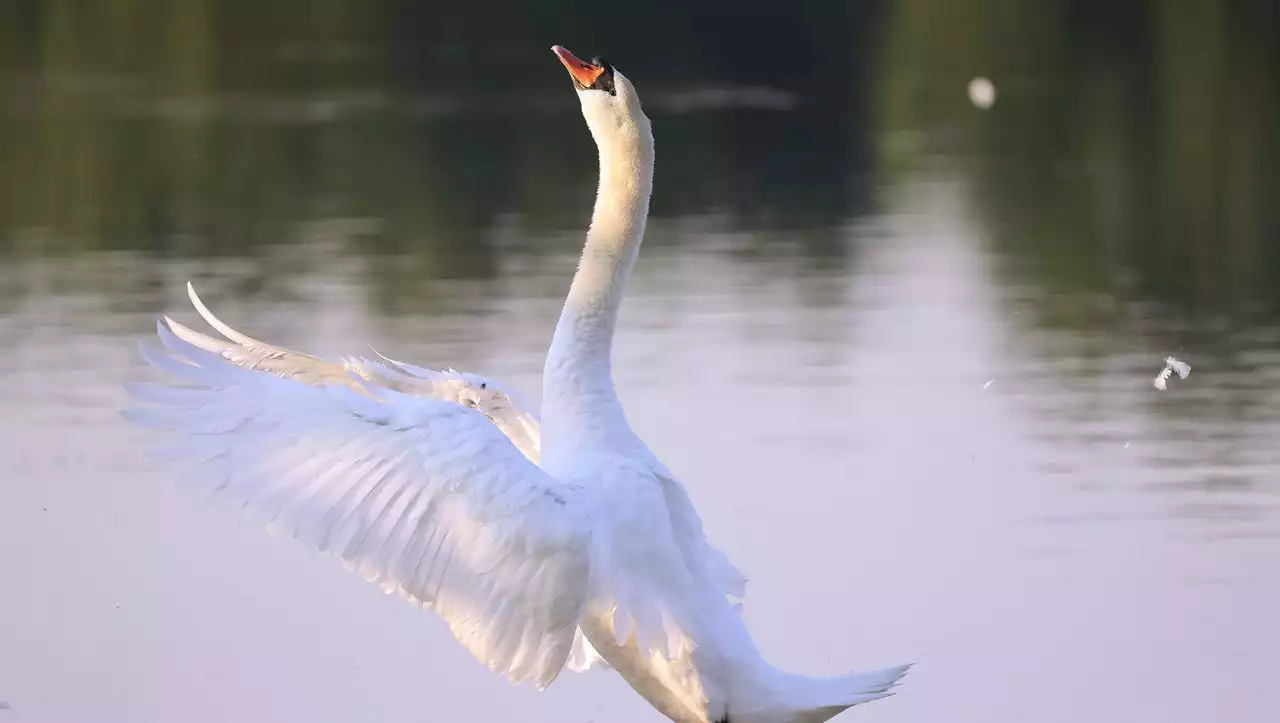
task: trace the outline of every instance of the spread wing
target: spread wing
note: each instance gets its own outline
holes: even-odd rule
[[[244,369],[250,369],[312,385],[340,385],[362,394],[373,388],[383,388],[413,396],[424,396],[475,408],[491,421],[532,463],[540,462],[540,423],[536,416],[522,407],[513,395],[492,379],[451,369],[431,370],[377,354],[377,359],[350,357],[334,362],[258,340],[235,329],[217,317],[202,301],[190,282],[186,286],[191,303],[200,316],[226,339],[215,339],[166,318],[165,323],[178,338]],[[724,553],[708,544],[699,517],[685,489],[656,458],[650,462],[661,484],[676,541],[692,576],[723,591],[740,609],[747,579]],[[567,667],[576,671],[611,667],[578,630]]]
[[[591,538],[577,488],[550,477],[526,457],[487,418],[473,409],[431,396],[418,396],[371,383],[356,372],[345,376],[304,359],[268,352],[252,365],[185,341],[162,322],[157,331],[170,354],[142,348],[151,364],[182,379],[184,386],[134,385],[130,391],[146,404],[125,412],[131,421],[178,434],[159,450],[162,456],[191,466],[193,480],[261,517],[276,531],[303,539],[389,591],[435,610],[474,657],[516,682],[533,679],[540,688],[551,684],[566,662],[588,594]],[[289,374],[267,364],[286,360],[292,364]]]

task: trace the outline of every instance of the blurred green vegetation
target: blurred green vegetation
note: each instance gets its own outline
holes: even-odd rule
[[[604,54],[641,86],[655,123],[660,152],[655,217],[715,216],[744,231],[759,250],[781,240],[822,266],[857,263],[842,227],[878,211],[892,188],[932,173],[966,182],[977,218],[1010,275],[1055,293],[1157,301],[1209,313],[1274,312],[1280,297],[1280,56],[1280,4],[1264,1],[934,0],[808,1],[783,8],[727,2],[615,4],[560,0],[546,2],[424,3],[413,0],[13,0],[0,8],[0,255],[52,255],[121,248],[164,257],[255,254],[271,245],[294,242],[317,219],[357,219],[342,244],[392,280],[490,277],[501,260],[494,229],[515,218],[530,239],[529,253],[545,253],[532,239],[585,225],[595,181],[593,153],[567,82],[546,47],[558,41],[586,55]],[[691,111],[690,91],[767,88],[781,107],[748,103]],[[1000,94],[993,109],[976,110],[964,95],[971,77],[990,76]],[[1087,325],[1094,306],[1073,304],[1062,321]]]
[[[594,188],[594,157],[567,81],[547,49],[557,39],[594,55],[595,39],[654,96],[742,82],[800,93],[814,78],[808,72],[728,73],[726,57],[765,69],[754,44],[734,43],[717,32],[725,7],[699,13],[655,4],[650,20],[594,3],[554,3],[532,12],[521,2],[427,5],[414,2],[187,2],[183,0],[108,0],[92,3],[53,0],[8,5],[0,17],[5,108],[0,121],[6,161],[0,211],[9,249],[24,243],[38,253],[117,248],[173,253],[245,254],[264,244],[287,242],[297,222],[334,215],[381,219],[380,231],[363,240],[373,252],[413,250],[436,275],[484,275],[492,262],[484,236],[496,219],[513,213],[535,228],[582,228]],[[665,151],[655,215],[720,212],[748,227],[827,228],[845,216],[846,154],[830,150],[850,143],[843,113],[732,112],[695,115],[654,111]],[[799,14],[790,22],[796,62],[842,75],[848,62],[824,65],[810,57],[819,49]],[[822,108],[847,107],[857,93],[823,93]],[[847,10],[815,10],[820,17],[845,17]],[[839,252],[833,236],[819,234],[828,251]],[[662,43],[663,53],[652,53],[650,33]],[[697,40],[709,32],[712,49]]]
[[[1177,0],[1142,2],[973,0],[951,5],[946,17],[928,0],[896,2],[886,33],[880,105],[882,127],[929,130],[927,153],[946,158],[971,187],[973,205],[991,242],[1020,280],[1043,287],[1049,300],[1066,291],[1061,320],[1071,325],[1112,320],[1125,300],[1154,300],[1180,315],[1275,312],[1280,292],[1280,114],[1280,3]],[[965,88],[976,75],[990,77],[999,91],[995,107],[985,112],[970,105]],[[889,180],[914,172],[917,152],[889,151],[882,158]],[[1114,305],[1066,303],[1084,293],[1115,300]]]

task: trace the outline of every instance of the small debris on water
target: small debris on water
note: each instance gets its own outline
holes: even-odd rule
[[[996,99],[996,90],[994,84],[988,79],[984,77],[975,77],[970,82],[968,86],[968,92],[969,98],[974,106],[984,110],[990,108],[994,103]]]

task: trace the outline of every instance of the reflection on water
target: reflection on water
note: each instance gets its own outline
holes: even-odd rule
[[[657,2],[650,30],[668,53],[614,21],[589,30],[571,3],[549,15],[508,3],[501,23],[480,23],[467,5],[428,11],[411,2],[307,4],[175,3],[25,3],[0,12],[0,364],[0,469],[0,580],[0,692],[14,721],[436,720],[643,721],[656,717],[613,675],[566,676],[544,695],[509,687],[472,663],[438,622],[186,492],[140,455],[148,436],[118,419],[122,382],[146,375],[134,352],[162,311],[190,321],[182,284],[191,278],[220,317],[258,337],[335,356],[372,345],[394,357],[494,374],[536,400],[542,358],[577,252],[595,184],[593,148],[545,37],[608,54],[640,86],[656,125],[659,159],[651,229],[624,313],[615,367],[632,422],[688,484],[713,536],[753,578],[746,613],[763,649],[780,666],[813,674],[914,660],[920,664],[897,698],[847,715],[885,721],[1271,720],[1280,629],[1268,623],[1280,603],[1280,245],[1276,245],[1280,147],[1275,10],[1265,3],[1176,3],[1119,11],[1104,3],[958,2],[812,3],[795,19],[708,4],[680,15]],[[986,112],[969,104],[965,87],[977,75],[993,78],[1000,100]],[[1171,353],[1196,370],[1161,393],[1150,382]],[[804,75],[768,62],[753,40],[767,31]]]

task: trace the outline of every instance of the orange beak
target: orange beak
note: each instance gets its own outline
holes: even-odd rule
[[[553,50],[580,88],[590,88],[604,71],[604,68],[595,67],[580,60],[564,47],[557,45],[552,47]]]

